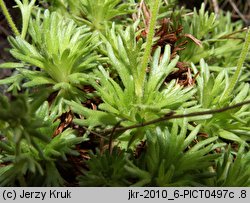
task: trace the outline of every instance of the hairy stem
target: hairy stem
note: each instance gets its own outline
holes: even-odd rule
[[[20,34],[10,14],[3,0],[0,0],[0,6],[7,21],[10,27],[16,36],[19,36]]]
[[[150,121],[144,122],[137,124],[125,127],[117,127],[116,125],[115,130],[112,128],[106,129],[102,131],[96,132],[95,133],[101,135],[99,136],[103,136],[116,132],[124,132],[131,129],[144,127],[150,125],[165,121],[171,120],[172,119],[176,119],[188,117],[193,117],[205,115],[211,115],[221,113],[232,109],[239,108],[245,105],[249,105],[250,104],[250,100],[248,100],[243,102],[235,104],[236,105],[227,106],[223,108],[219,109],[214,109],[205,111],[188,113],[189,114],[175,114],[175,112],[174,111],[169,113],[164,116]]]
[[[154,1],[152,11],[151,13],[151,17],[149,25],[149,31],[147,35],[147,38],[145,50],[142,60],[142,62],[139,68],[138,75],[138,83],[136,83],[136,92],[137,96],[141,99],[143,96],[144,84],[146,73],[146,71],[148,64],[149,59],[151,54],[151,50],[153,42],[154,32],[155,27],[158,13],[160,2],[161,4],[161,0],[155,0],[155,3]]]
[[[245,42],[243,46],[239,60],[238,60],[236,72],[235,72],[230,81],[230,84],[223,97],[224,102],[226,100],[227,100],[232,93],[240,76],[241,71],[245,60],[249,49],[250,43],[250,27],[246,35]]]

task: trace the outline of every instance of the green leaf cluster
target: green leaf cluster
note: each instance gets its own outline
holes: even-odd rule
[[[163,187],[170,186],[197,186],[201,184],[201,180],[213,175],[214,174],[209,174],[207,169],[220,155],[215,153],[211,153],[215,148],[223,146],[225,144],[215,144],[217,137],[210,138],[196,143],[194,143],[201,126],[199,125],[196,127],[187,135],[187,124],[185,118],[179,127],[176,121],[174,122],[170,132],[168,128],[163,129],[157,128],[156,130],[147,132],[147,147],[142,158],[136,161],[136,164],[132,164],[126,168],[139,179],[133,186],[159,186]]]
[[[183,32],[188,33],[194,36],[202,42],[202,47],[198,47],[196,44],[192,43],[184,49],[181,56],[181,60],[191,62],[197,64],[203,58],[210,64],[220,70],[224,67],[232,67],[236,66],[236,62],[240,53],[242,46],[242,39],[244,36],[241,31],[243,26],[240,21],[232,22],[230,13],[222,13],[218,17],[213,13],[210,14],[208,11],[205,11],[205,6],[203,3],[200,10],[194,9],[193,15],[186,15],[181,21],[181,25],[183,25]]]
[[[93,1],[89,0],[45,0],[34,6],[35,1],[16,0],[22,16],[22,33],[7,37],[11,46],[10,51],[15,61],[0,64],[0,68],[9,68],[14,71],[11,76],[0,80],[0,84],[9,85],[10,99],[0,94],[0,186],[65,186],[70,178],[74,179],[72,184],[83,186],[250,186],[249,158],[250,106],[246,105],[220,112],[178,119],[166,119],[169,115],[194,113],[219,109],[250,100],[248,47],[250,43],[250,33],[245,34],[241,21],[232,22],[230,14],[221,12],[218,16],[205,10],[205,5],[191,13],[187,10],[178,7],[175,0],[167,1],[142,1],[100,0]],[[70,162],[69,158],[80,161],[75,165]],[[202,41],[202,46],[197,46],[196,39]],[[65,114],[70,114],[70,118],[65,118]]]
[[[73,99],[76,101],[81,101],[85,100],[87,96],[81,89],[83,85],[88,84],[88,80],[91,75],[91,69],[96,67],[98,56],[95,51],[95,47],[99,45],[93,45],[92,41],[95,36],[91,34],[90,29],[85,26],[77,27],[74,21],[63,17],[55,12],[51,13],[46,9],[42,17],[40,12],[37,13],[37,18],[30,21],[29,32],[31,39],[31,43],[20,37],[9,37],[9,41],[12,46],[11,53],[15,58],[21,61],[21,64],[11,63],[4,64],[0,67],[4,68],[7,67],[12,68],[16,67],[19,73],[3,80],[0,83],[4,84],[13,83],[9,90],[21,89],[19,84],[24,78],[26,82],[22,83],[22,87],[31,88],[39,86],[46,89],[48,93],[57,92],[57,97],[55,100],[55,108],[61,105],[60,104],[62,99]],[[36,67],[36,70],[31,67]]]
[[[160,58],[160,47],[156,50],[150,63],[149,71],[143,87],[139,86],[140,82],[139,68],[142,57],[143,44],[141,40],[137,42],[134,34],[133,28],[130,27],[116,35],[114,31],[108,37],[109,40],[106,43],[108,57],[111,64],[111,69],[115,70],[118,76],[117,78],[112,78],[108,72],[101,66],[99,66],[99,71],[95,72],[99,79],[99,83],[93,81],[92,84],[99,94],[103,101],[103,103],[98,106],[99,110],[91,110],[78,104],[74,101],[66,103],[71,106],[74,111],[83,115],[87,119],[75,119],[75,122],[81,125],[89,126],[93,127],[105,125],[114,125],[115,122],[121,122],[121,126],[128,126],[136,123],[154,119],[164,115],[172,110],[177,110],[186,102],[192,99],[193,94],[197,91],[191,87],[184,88],[176,83],[176,81],[172,81],[168,85],[164,85],[165,78],[173,71],[178,60],[178,56],[170,62],[170,46],[166,46],[164,53]],[[138,94],[138,93],[142,87],[143,89],[143,99]]]
[[[200,77],[197,78],[198,99],[200,104],[202,108],[207,109],[218,109],[227,104],[232,105],[237,103],[243,101],[249,100],[250,94],[249,83],[242,82],[233,92],[229,99],[224,99],[226,90],[228,89],[230,83],[228,70],[224,70],[215,76],[215,74],[210,72],[209,67],[202,59],[198,70],[193,64],[194,73],[200,73]],[[250,109],[248,105],[243,107],[234,109],[215,115],[206,120],[202,121],[204,131],[214,136],[218,136],[222,138],[240,143],[245,141],[249,141],[249,115]]]
[[[105,23],[107,23],[113,19],[127,14],[133,13],[134,11],[132,1],[131,3],[126,1],[124,2],[120,0],[98,0],[94,1],[88,0],[80,0],[80,16],[76,18],[83,23],[88,25],[97,30],[102,30],[104,27]]]
[[[1,133],[0,148],[1,153],[0,160],[0,186],[62,186],[65,182],[57,169],[56,162],[61,159],[67,160],[66,154],[76,155],[77,153],[73,148],[78,143],[82,142],[85,138],[81,137],[76,137],[75,133],[72,129],[68,129],[52,139],[52,135],[58,124],[58,122],[53,123],[52,117],[48,118],[49,113],[48,103],[44,103],[37,112],[32,111],[32,105],[29,101],[28,97],[23,95],[19,95],[9,103],[8,98],[1,96],[0,99],[0,107],[1,111],[0,120],[0,135]]]
[[[128,180],[130,177],[124,166],[127,164],[128,158],[128,154],[123,151],[119,151],[121,150],[117,148],[114,148],[111,154],[107,149],[106,151],[102,153],[99,150],[95,155],[92,151],[90,155],[90,160],[87,161],[88,169],[88,171],[84,171],[83,175],[82,175],[78,177],[80,187],[81,186],[93,186],[106,187],[110,186],[114,187],[123,186],[127,186],[131,185],[130,181]]]

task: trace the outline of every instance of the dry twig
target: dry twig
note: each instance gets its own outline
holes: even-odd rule
[[[173,111],[160,118],[146,122],[144,122],[126,127],[117,127],[115,128],[115,132],[124,132],[124,131],[133,129],[143,127],[157,123],[169,120],[174,119],[189,117],[193,117],[205,115],[211,115],[224,112],[230,110],[241,107],[245,105],[249,105],[250,104],[250,100],[248,100],[237,104],[225,107],[220,109],[216,109],[199,112],[195,112],[186,114],[175,114],[175,112]],[[98,134],[102,136],[109,135],[110,133],[114,133],[114,128],[110,128],[112,129],[107,129],[102,131],[96,132],[94,133],[97,134]]]

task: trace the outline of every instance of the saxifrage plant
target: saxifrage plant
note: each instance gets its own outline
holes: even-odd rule
[[[27,97],[23,95],[19,95],[9,103],[8,98],[1,96],[0,99],[0,104],[1,108],[0,113],[0,127],[1,125],[0,133],[5,136],[1,138],[0,147],[1,151],[0,162],[0,186],[11,186],[15,185],[22,186],[62,186],[65,182],[58,171],[56,164],[56,160],[63,159],[67,160],[66,154],[78,155],[78,152],[73,149],[76,144],[81,142],[85,139],[82,137],[77,137],[75,131],[69,128],[52,139],[52,136],[58,124],[58,122],[53,123],[53,117],[49,117],[49,108],[48,103],[45,102],[36,112],[33,111],[32,104],[29,103]]]
[[[232,22],[229,14],[221,13],[215,21],[215,15],[205,11],[205,5],[191,13],[186,9],[174,8],[178,1],[97,1],[47,0],[42,3],[25,0],[15,0],[22,14],[22,26],[15,25],[3,1],[0,5],[15,35],[8,37],[11,46],[10,52],[16,61],[3,63],[0,68],[13,68],[13,75],[0,80],[0,84],[10,84],[8,91],[13,95],[8,99],[1,95],[0,107],[0,186],[61,186],[65,185],[90,186],[249,186],[249,130],[250,119],[249,108],[250,91],[249,86],[249,66],[248,51],[250,43],[250,33],[245,34],[246,29],[240,21]],[[21,27],[21,32],[16,28]]]
[[[13,76],[1,81],[1,84],[12,83],[16,84],[10,88],[15,88],[20,89],[20,83],[23,79],[27,79],[21,86],[30,88],[40,86],[42,88],[46,88],[47,96],[55,91],[57,95],[54,106],[57,110],[62,104],[61,99],[73,99],[76,101],[83,101],[88,97],[81,89],[84,84],[88,84],[87,80],[90,76],[90,69],[96,67],[96,61],[98,57],[94,50],[97,45],[91,44],[94,37],[86,26],[78,27],[73,21],[62,16],[56,13],[50,13],[47,9],[43,15],[43,21],[41,21],[41,13],[38,12],[36,19],[30,19],[29,34],[32,40],[32,44],[18,36],[8,38],[13,48],[9,51],[15,58],[21,60],[22,63],[18,64],[7,63],[3,66],[13,68],[14,65],[18,67],[19,74]],[[39,70],[34,70],[32,66],[39,68]],[[29,69],[26,67],[32,67]]]

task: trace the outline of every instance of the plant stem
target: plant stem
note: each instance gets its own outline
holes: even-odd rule
[[[10,27],[16,36],[19,36],[20,34],[10,14],[3,0],[0,0],[0,6],[3,12],[4,16],[5,16],[8,23]]]
[[[224,101],[227,100],[232,93],[240,76],[241,71],[245,60],[249,49],[250,43],[250,27],[246,35],[245,42],[243,46],[239,60],[238,60],[236,72],[235,72],[230,81],[230,82],[229,86],[224,95],[222,100]]]
[[[145,50],[142,60],[142,62],[139,68],[138,73],[138,81],[136,89],[137,92],[136,93],[140,100],[143,96],[144,84],[146,73],[146,67],[147,69],[149,59],[151,54],[151,50],[153,42],[154,32],[155,27],[158,14],[159,6],[161,2],[161,0],[155,0],[155,2],[154,2],[151,14],[151,17],[149,25],[149,31],[147,35],[147,38]]]
[[[220,113],[237,108],[239,108],[245,105],[250,105],[250,100],[248,100],[243,102],[235,104],[236,105],[227,106],[223,108],[219,109],[214,109],[205,111],[188,113],[189,114],[175,114],[175,112],[173,111],[169,113],[164,116],[150,121],[144,122],[137,124],[125,127],[116,127],[115,130],[112,128],[106,129],[102,131],[96,132],[95,133],[100,135],[101,136],[105,136],[111,133],[118,132],[124,132],[124,131],[136,128],[139,128],[154,124],[161,122],[166,121],[173,119],[176,119],[189,117],[193,117],[205,115],[211,115]]]

